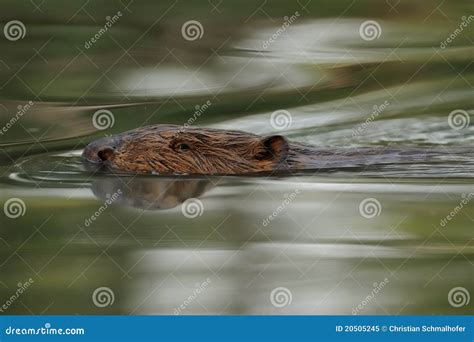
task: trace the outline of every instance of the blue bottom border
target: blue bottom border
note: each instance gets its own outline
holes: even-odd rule
[[[233,341],[403,341],[474,341],[473,327],[474,316],[0,316],[0,341],[69,340],[100,341]]]

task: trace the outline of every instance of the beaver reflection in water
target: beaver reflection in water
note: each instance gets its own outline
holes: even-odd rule
[[[83,156],[89,161],[123,171],[137,173],[180,174],[242,174],[277,171],[294,171],[311,169],[355,167],[397,163],[423,163],[441,156],[429,149],[413,148],[372,147],[360,148],[322,148],[289,141],[281,135],[273,135],[264,137],[242,131],[196,128],[185,128],[175,125],[152,125],[97,140],[89,144],[83,151]]]

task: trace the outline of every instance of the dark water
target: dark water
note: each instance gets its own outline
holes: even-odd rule
[[[20,39],[12,33],[0,35],[0,199],[4,210],[0,212],[0,303],[3,314],[465,314],[472,312],[473,277],[474,161],[470,153],[451,153],[474,147],[473,65],[474,7],[471,1],[339,1],[299,2],[277,1],[175,2],[159,1],[93,3],[86,1],[66,5],[62,2],[3,1],[0,16],[4,28],[13,20],[20,20]],[[391,147],[418,147],[438,150],[437,158],[419,164],[388,164],[378,167],[336,168],[280,177],[191,177],[127,176],[89,170],[79,158],[84,145],[99,137],[154,123],[191,124],[204,127],[239,129],[260,134],[283,134],[294,140],[330,148]],[[191,19],[198,35],[181,29]]]

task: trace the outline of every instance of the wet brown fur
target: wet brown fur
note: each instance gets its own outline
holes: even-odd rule
[[[368,166],[393,164],[421,164],[433,161],[445,160],[450,155],[455,161],[458,157],[472,154],[471,149],[440,153],[437,149],[408,147],[364,147],[360,148],[326,147],[318,147],[288,141],[285,137],[278,135],[264,137],[250,133],[239,131],[199,128],[185,128],[173,125],[151,125],[94,141],[84,149],[83,156],[89,161],[123,171],[137,173],[180,174],[244,174],[275,171],[292,171],[315,169]]]
[[[88,146],[84,152],[84,156],[91,161],[101,161],[95,157],[98,153],[104,163],[114,168],[125,171],[140,173],[180,174],[232,174],[268,171],[284,167],[288,149],[288,145],[286,139],[280,136],[261,137],[247,132],[212,129],[190,128],[185,129],[181,126],[167,125],[153,125],[123,133],[117,136],[102,139]]]

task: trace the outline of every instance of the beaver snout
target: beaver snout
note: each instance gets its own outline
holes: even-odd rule
[[[119,145],[120,141],[117,137],[107,137],[95,141],[86,146],[83,152],[82,156],[90,162],[99,163],[107,161],[112,159]]]

